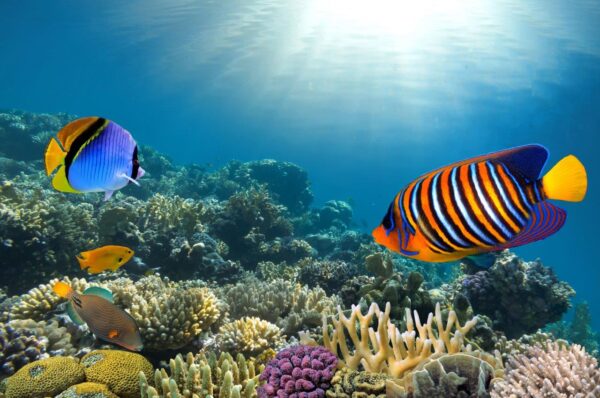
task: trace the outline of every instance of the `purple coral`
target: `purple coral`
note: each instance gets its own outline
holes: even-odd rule
[[[320,398],[325,396],[325,390],[329,388],[337,363],[337,357],[324,347],[299,345],[281,350],[273,360],[269,362],[259,378],[267,383],[257,389],[259,398],[275,397],[280,398]]]

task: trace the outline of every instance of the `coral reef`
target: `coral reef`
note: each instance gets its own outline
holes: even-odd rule
[[[259,383],[258,378],[264,367],[256,364],[253,359],[247,359],[239,353],[235,360],[229,353],[222,353],[218,358],[213,352],[206,355],[202,353],[195,355],[188,353],[184,360],[180,354],[169,362],[170,374],[163,369],[155,371],[153,379],[148,378],[145,374],[141,372],[139,381],[142,398],[202,398],[206,397],[223,398],[239,398],[243,397],[250,398],[256,396],[256,389]],[[152,381],[155,387],[151,387]]]
[[[142,355],[131,352],[116,350],[96,350],[85,355],[81,360],[81,365],[84,367],[86,381],[103,384],[109,388],[111,392],[122,398],[136,398],[140,396],[139,387],[139,374],[142,373],[148,378],[152,376],[154,372],[153,366]]]
[[[314,287],[318,286],[322,288],[329,294],[333,294],[338,291],[343,287],[347,280],[356,275],[358,271],[355,265],[351,263],[347,263],[343,261],[328,261],[330,260],[321,261],[307,258],[298,262],[299,272],[299,281],[309,286]]]
[[[255,356],[270,348],[276,348],[284,342],[279,327],[269,322],[256,317],[245,317],[225,324],[219,329],[218,341],[221,348],[226,351],[237,353],[241,353],[247,356]]]
[[[106,385],[98,383],[89,382],[85,382],[70,387],[55,397],[58,398],[119,398],[117,395],[110,391]]]
[[[570,322],[560,321],[554,324],[549,325],[544,329],[553,335],[557,339],[567,340],[571,343],[577,344],[583,346],[589,353],[597,358],[600,358],[600,334],[593,331],[591,324],[592,322],[589,306],[586,302],[582,302],[575,305],[573,318]]]
[[[31,362],[39,359],[45,354],[46,348],[45,344],[37,338],[34,331],[20,328],[16,329],[8,325],[0,326],[0,374],[9,375],[14,374],[16,370]]]
[[[304,346],[298,345],[280,351],[273,360],[269,363],[261,374],[259,380],[266,382],[258,390],[259,397],[282,397],[282,392],[288,397],[300,397],[323,398],[333,376],[338,361],[335,355],[323,347]]]
[[[581,346],[575,344],[570,347],[561,346],[557,343],[548,341],[544,347],[537,345],[531,347],[526,354],[520,354],[512,357],[508,363],[505,380],[495,384],[492,393],[492,398],[562,397],[593,397],[600,396],[600,371],[596,359],[587,354]]]
[[[376,398],[386,398],[386,382],[392,377],[384,373],[374,373],[362,371],[352,370],[348,368],[343,368],[336,372],[331,382],[331,387],[326,392],[327,398],[349,398],[353,397]]]
[[[182,348],[189,343],[202,332],[206,330],[218,320],[221,314],[218,301],[210,289],[198,287],[184,287],[157,276],[148,276],[134,283],[124,278],[113,281],[108,286],[113,294],[116,304],[126,308],[139,326],[145,348],[151,351]]]
[[[461,326],[453,310],[449,312],[446,324],[444,324],[439,304],[435,307],[435,314],[430,313],[425,324],[421,323],[418,313],[411,315],[410,310],[406,308],[406,331],[401,333],[390,320],[391,305],[387,303],[384,311],[380,310],[377,304],[373,303],[366,314],[362,314],[359,307],[353,306],[349,318],[339,308],[337,319],[333,318],[333,330],[330,335],[327,326],[327,319],[323,317],[323,345],[339,357],[343,365],[355,370],[360,367],[369,372],[385,372],[395,377],[400,377],[434,353],[455,353],[463,350],[464,337],[477,322],[476,318]],[[371,328],[374,318],[378,319],[376,329]],[[347,337],[352,344],[351,349],[347,342]],[[434,318],[436,331],[434,331]]]
[[[525,262],[512,253],[505,250],[496,260],[495,264],[487,270],[468,275],[459,281],[460,285],[459,289],[469,300],[475,312],[487,315],[494,321],[494,329],[503,331],[510,338],[518,337],[526,333],[531,333],[549,323],[557,321],[566,312],[570,305],[569,300],[574,294],[574,290],[565,282],[558,281],[554,273],[548,268],[544,267],[539,260],[532,262]]]

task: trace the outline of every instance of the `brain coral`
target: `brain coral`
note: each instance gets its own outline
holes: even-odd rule
[[[54,357],[33,362],[25,366],[8,379],[6,387],[6,398],[39,398],[56,395],[65,390],[72,385],[83,382],[85,378],[84,368],[78,363],[76,359],[69,357]]]
[[[142,355],[132,352],[117,350],[95,350],[84,356],[81,360],[87,381],[104,384],[113,392],[121,398],[136,398],[140,396],[139,387],[139,372],[144,373],[146,377],[150,378],[154,371],[153,366]]]
[[[276,356],[266,367],[260,376],[260,380],[266,383],[258,389],[258,394],[261,398],[286,396],[292,398],[300,397],[313,398],[321,398],[325,396],[325,392],[329,387],[338,361],[335,355],[323,347],[307,346],[299,345],[281,350]]]
[[[596,359],[587,354],[578,344],[567,347],[556,342],[548,341],[544,347],[537,345],[530,348],[527,354],[520,354],[512,357],[507,367],[505,380],[495,384],[492,393],[492,398],[499,398],[574,397],[600,397],[600,370]]]
[[[123,278],[114,281],[109,284],[109,289],[113,292],[115,303],[127,308],[139,326],[146,349],[158,351],[168,349],[176,349],[184,346],[190,342],[203,331],[207,331],[209,327],[219,319],[220,313],[218,300],[208,288],[194,287],[185,287],[156,276],[150,276],[133,283],[129,279]]]
[[[226,350],[247,355],[257,355],[269,348],[275,348],[282,344],[284,341],[279,328],[275,325],[269,322],[256,317],[246,317],[223,325],[220,329],[217,338],[221,347]]]
[[[110,391],[106,385],[98,383],[89,382],[85,382],[70,387],[55,397],[58,398],[120,398]]]

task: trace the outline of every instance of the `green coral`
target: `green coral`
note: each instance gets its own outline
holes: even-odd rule
[[[169,362],[170,374],[163,369],[155,371],[154,379],[150,379],[144,374],[140,374],[139,381],[142,398],[206,398],[210,397],[219,398],[250,398],[256,396],[256,389],[259,384],[258,377],[264,366],[256,364],[253,359],[247,359],[239,353],[235,359],[229,353],[223,353],[218,357],[212,352],[207,355],[201,353],[195,356],[189,352],[185,358],[179,354]],[[153,380],[155,387],[151,386]]]
[[[146,377],[150,378],[154,371],[152,364],[141,355],[136,353],[117,350],[96,350],[87,354],[82,358],[81,363],[84,367],[85,375],[87,381],[106,385],[115,394],[122,398],[135,398],[139,397],[139,372],[145,373]]]
[[[54,357],[35,361],[25,366],[8,379],[6,389],[6,398],[40,398],[56,395],[73,385],[85,381],[85,374],[83,366],[78,363],[76,359],[69,357]]]

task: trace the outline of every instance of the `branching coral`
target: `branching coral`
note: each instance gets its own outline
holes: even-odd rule
[[[115,297],[115,303],[126,308],[137,323],[140,328],[145,347],[150,350],[176,349],[184,346],[203,331],[207,331],[210,326],[217,321],[220,315],[219,305],[215,296],[208,288],[185,288],[156,276],[148,276],[134,283],[127,279],[119,279],[109,284],[109,288]]]
[[[163,369],[154,371],[154,387],[150,386],[148,380],[144,374],[140,374],[140,387],[143,398],[203,398],[207,397],[222,398],[250,398],[256,396],[256,389],[259,384],[258,376],[264,367],[257,365],[253,359],[247,359],[239,353],[235,360],[229,353],[222,353],[218,359],[214,353],[193,355],[192,353],[188,353],[185,359],[179,354],[176,358],[170,360],[170,374]]]
[[[510,359],[507,369],[505,380],[495,384],[492,393],[492,398],[515,398],[554,397],[558,398],[577,397],[600,397],[600,371],[596,359],[587,354],[581,346],[575,344],[570,347],[561,346],[555,342],[548,341],[544,348],[538,345],[531,347],[527,353],[514,356]]]
[[[398,378],[434,353],[454,353],[462,351],[464,336],[477,322],[476,317],[461,326],[453,310],[449,312],[447,321],[444,325],[439,304],[436,305],[435,314],[430,313],[426,322],[422,324],[417,312],[411,317],[410,310],[406,309],[406,331],[400,332],[390,320],[391,305],[387,302],[385,311],[381,311],[377,304],[373,303],[366,314],[362,314],[359,307],[353,306],[349,318],[338,307],[338,317],[333,319],[333,332],[329,333],[327,325],[327,318],[323,317],[323,345],[335,353],[349,369],[357,370],[361,365],[367,372],[384,372]],[[376,317],[378,326],[374,329],[370,326]],[[351,348],[347,343],[347,338],[353,343]]]
[[[284,341],[279,328],[275,325],[269,322],[256,317],[245,317],[223,325],[220,329],[217,339],[222,349],[232,352],[246,354],[244,355],[254,356],[259,354],[266,349],[279,347]]]

